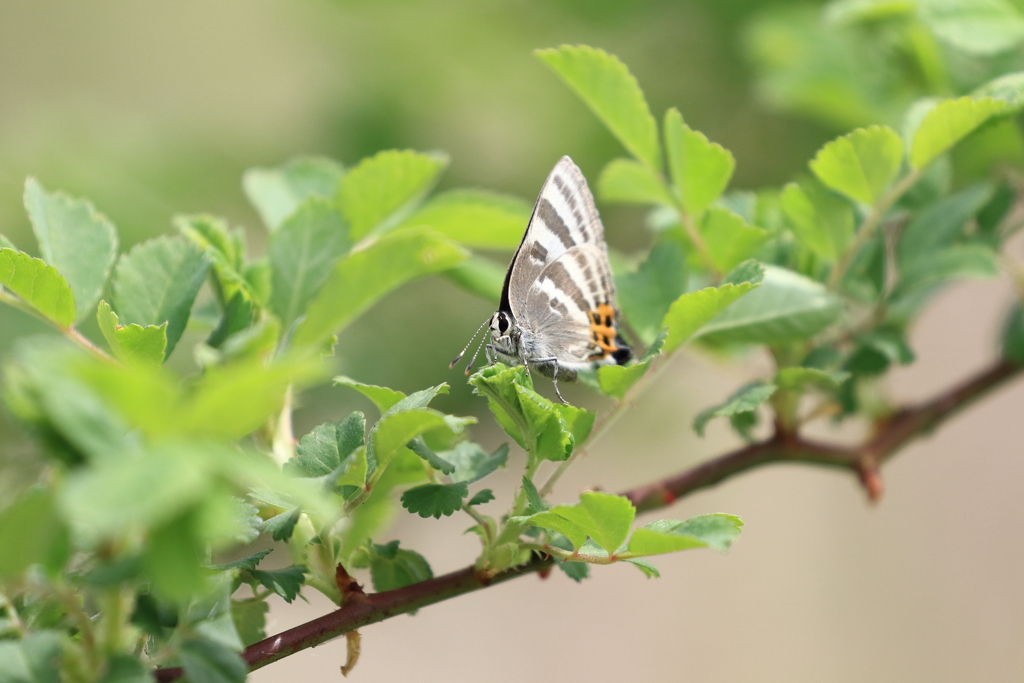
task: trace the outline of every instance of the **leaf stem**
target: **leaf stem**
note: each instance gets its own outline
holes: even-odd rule
[[[843,277],[857,255],[874,233],[883,216],[899,198],[915,184],[920,177],[920,169],[911,169],[909,173],[876,202],[869,214],[860,227],[851,246],[843,253],[831,271],[827,284],[828,290],[836,291]]]
[[[96,357],[109,362],[116,362],[113,358],[89,340],[74,327],[61,330],[67,338]]]
[[[676,208],[686,233],[704,264],[705,267],[713,277],[716,282],[722,280],[723,274],[716,266],[709,250],[701,235],[691,214],[680,208]]]

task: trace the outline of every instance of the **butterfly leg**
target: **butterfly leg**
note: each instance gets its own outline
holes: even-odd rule
[[[558,383],[559,367],[557,357],[551,357],[549,358],[531,359],[531,362],[540,365],[546,365],[550,364],[553,368],[551,375],[555,391],[558,398],[563,404],[569,404],[562,396],[558,387]],[[525,364],[529,373],[529,362]]]

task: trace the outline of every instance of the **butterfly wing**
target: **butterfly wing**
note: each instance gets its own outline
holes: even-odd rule
[[[525,309],[530,290],[545,268],[574,246],[593,245],[605,252],[604,231],[594,201],[582,173],[568,156],[563,156],[550,173],[542,188],[523,239],[506,274],[500,309],[510,311],[518,321],[526,321],[530,315]]]
[[[507,274],[503,303],[532,339],[532,357],[555,357],[561,365],[572,366],[612,358],[620,349],[616,342],[618,315],[615,305],[615,289],[607,254],[603,227],[587,184],[579,168],[566,156],[558,162],[543,186],[525,235]]]

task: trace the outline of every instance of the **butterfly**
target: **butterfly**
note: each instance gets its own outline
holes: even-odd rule
[[[485,346],[488,362],[531,367],[552,378],[558,398],[565,402],[558,389],[558,380],[574,381],[579,370],[610,364],[623,364],[631,358],[631,351],[619,335],[619,312],[615,302],[615,288],[607,252],[603,227],[591,193],[581,171],[567,155],[557,162],[543,185],[522,240],[507,270],[498,310],[477,329],[470,341],[449,367],[453,367],[462,357],[482,329],[489,324],[490,340]],[[466,370],[468,375],[480,350],[479,346]]]

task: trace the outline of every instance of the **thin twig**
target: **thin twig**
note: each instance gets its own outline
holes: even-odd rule
[[[667,506],[679,498],[722,481],[731,476],[770,462],[797,462],[843,468],[857,473],[867,488],[879,485],[877,468],[915,438],[930,432],[955,413],[1020,373],[1024,366],[1003,360],[934,399],[915,407],[902,410],[880,425],[876,435],[857,448],[844,448],[808,441],[794,435],[773,438],[712,459],[675,476],[622,494],[633,502],[639,513]],[[488,578],[470,567],[406,587],[366,596],[366,600],[352,601],[340,609],[250,646],[243,655],[252,671],[302,650],[341,636],[352,630],[495,584],[548,568],[554,562],[549,555],[535,553],[532,561]],[[180,667],[155,670],[156,681],[173,681],[184,675]]]

